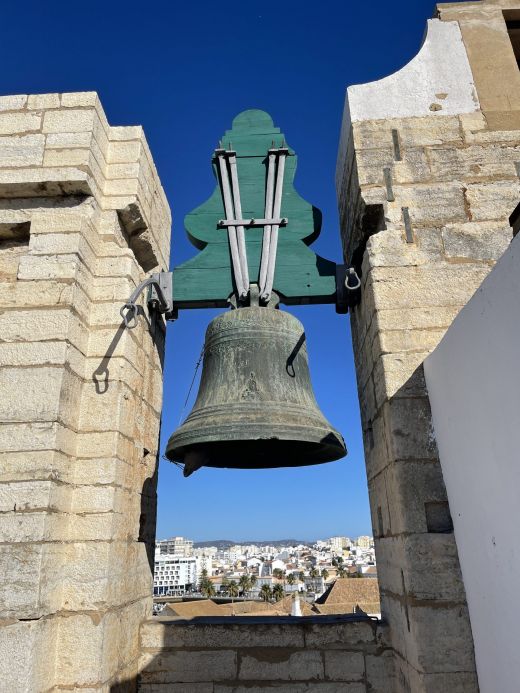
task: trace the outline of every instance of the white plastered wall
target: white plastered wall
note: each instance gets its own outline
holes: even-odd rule
[[[424,365],[440,459],[450,505],[473,631],[477,668],[481,693],[517,693],[519,689],[520,653],[518,646],[518,618],[520,614],[520,546],[518,538],[520,522],[520,238],[517,236],[495,267],[450,327],[441,343],[426,360]]]
[[[352,124],[356,122],[409,117],[457,115],[477,111],[480,107],[470,66],[458,22],[429,19],[426,36],[419,52],[411,61],[398,71],[382,79],[348,87],[345,100],[337,164],[337,184],[341,184]]]

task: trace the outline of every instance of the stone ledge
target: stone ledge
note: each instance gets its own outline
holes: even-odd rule
[[[369,647],[376,649],[385,645],[386,624],[373,618],[355,614],[350,615],[294,617],[272,616],[199,617],[189,620],[155,617],[143,623],[141,627],[141,647],[148,652],[182,648],[212,648],[219,649],[258,647],[286,648],[341,649],[360,650]]]
[[[245,691],[249,693],[265,689],[275,689],[295,692],[321,690],[333,693],[340,690],[355,693],[382,693],[393,676],[393,654],[387,645],[386,625],[378,620],[353,614],[336,616],[286,617],[247,616],[229,617],[200,617],[189,621],[159,617],[147,620],[141,627],[139,690],[149,693],[178,690],[184,692]]]

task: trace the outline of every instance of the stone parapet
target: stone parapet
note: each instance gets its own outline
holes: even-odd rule
[[[439,690],[478,691],[470,623],[446,490],[441,470],[422,365],[510,243],[512,234],[508,219],[519,198],[520,131],[514,118],[515,103],[497,98],[518,82],[518,67],[508,87],[501,72],[496,79],[494,104],[492,84],[496,77],[493,49],[500,65],[512,65],[514,55],[503,12],[512,2],[451,3],[439,6],[439,19],[433,20],[419,55],[401,71],[375,83],[348,88],[337,172],[337,189],[345,260],[355,266],[361,277],[361,302],[350,313],[361,412],[372,519],[374,529],[383,617],[388,620],[390,639],[396,655],[396,691],[420,693]],[[485,45],[487,68],[475,57],[481,45]],[[386,88],[393,99],[390,111]],[[452,59],[457,70],[449,72]],[[490,17],[493,25],[480,20]],[[494,32],[492,43],[485,37]]]
[[[351,693],[386,693],[392,684],[394,674],[392,653],[385,641],[386,628],[383,624],[367,617],[322,617],[293,618],[257,617],[201,618],[189,621],[154,618],[141,626],[141,654],[139,690],[145,693],[156,693],[176,691],[184,693],[242,693],[274,689],[295,693],[306,691],[329,693],[340,690]]]
[[[155,268],[168,269],[169,253],[169,238],[171,221],[169,207],[141,126],[112,127],[108,123],[96,92],[83,92],[70,94],[24,95],[0,97],[0,199],[75,196],[92,196],[101,210],[116,210],[129,244],[135,251],[141,266],[147,271]],[[1,214],[0,224],[9,223],[11,219]],[[24,214],[20,211],[16,220],[23,220]]]
[[[110,128],[95,93],[0,97],[0,346],[0,519],[0,676],[3,687],[13,693],[84,688],[101,691],[137,672],[139,623],[151,613],[156,473],[161,402],[164,325],[161,319],[140,319],[134,331],[125,330],[118,310],[149,270],[168,267],[170,212],[140,127]]]

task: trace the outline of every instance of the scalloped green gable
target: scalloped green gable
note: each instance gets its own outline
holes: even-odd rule
[[[284,303],[318,302],[334,302],[335,290],[335,264],[316,255],[308,246],[319,235],[321,226],[321,213],[298,194],[293,185],[297,161],[294,151],[289,147],[290,156],[286,159],[281,215],[289,220],[287,226],[280,228],[276,268],[273,287]],[[228,297],[233,293],[233,284],[227,230],[218,227],[219,220],[226,217],[218,182],[214,191],[206,201],[186,216],[185,225],[190,240],[201,252],[173,271],[173,294],[175,305],[180,308],[201,305],[226,306]],[[233,148],[237,154],[237,165],[243,218],[263,218],[265,211],[265,192],[268,148],[282,146],[285,139],[279,128],[275,127],[269,113],[254,109],[241,112],[233,121],[232,128],[224,133],[221,142],[225,149]],[[258,282],[263,232],[263,227],[245,229],[250,282]],[[217,181],[217,162],[213,161],[213,171]]]

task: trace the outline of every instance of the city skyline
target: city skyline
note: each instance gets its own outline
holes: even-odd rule
[[[284,536],[279,538],[272,537],[266,538],[253,538],[248,536],[247,538],[218,538],[214,537],[207,539],[202,538],[190,539],[194,544],[215,542],[217,543],[228,542],[239,545],[242,544],[264,543],[272,542],[279,543],[296,541],[295,542],[303,544],[311,544],[326,540],[335,537],[339,537],[358,538],[364,536],[372,536],[372,527],[365,532],[360,533],[348,532],[344,533],[338,532],[331,532],[313,538],[291,537]],[[173,538],[182,536],[174,533],[162,535],[157,534],[156,541],[166,541]]]

